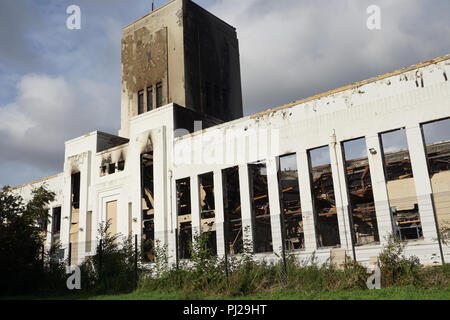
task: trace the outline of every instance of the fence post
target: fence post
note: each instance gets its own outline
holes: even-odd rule
[[[102,256],[103,252],[102,245],[102,239],[100,239],[99,246],[99,256],[98,273],[98,277],[100,283],[102,276]]]
[[[68,263],[67,261],[69,268],[71,265],[71,260],[72,248],[72,244],[73,243],[69,242],[68,253]]]
[[[139,235],[135,234],[135,252],[134,269],[135,285],[135,289],[137,289],[138,285],[138,236]]]

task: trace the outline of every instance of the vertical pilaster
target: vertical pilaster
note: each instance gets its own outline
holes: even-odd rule
[[[267,160],[267,170],[268,188],[268,192],[270,212],[271,225],[272,237],[273,251],[276,253],[281,253],[282,251],[281,219],[280,199],[278,183],[278,165],[276,157],[272,157]]]
[[[201,231],[200,226],[200,211],[199,182],[198,175],[194,175],[190,177],[191,202],[191,206],[192,230],[192,235],[200,234]]]
[[[302,211],[302,216],[304,233],[305,241],[305,249],[308,251],[313,251],[317,249],[316,233],[315,224],[314,211],[311,188],[311,180],[309,170],[309,162],[306,150],[297,150],[297,162],[299,183],[300,195]]]
[[[406,127],[406,134],[408,142],[409,153],[411,158],[411,165],[413,173],[416,192],[424,239],[428,241],[435,241],[437,238],[437,231],[432,198],[432,191],[431,184],[428,172],[428,167],[425,152],[425,147],[420,126],[418,125]]]
[[[214,191],[215,213],[216,236],[217,248],[217,253],[219,257],[223,257],[225,253],[224,228],[224,212],[223,193],[222,170],[215,170],[213,176],[214,174]]]
[[[348,200],[344,163],[342,155],[341,145],[335,141],[330,144],[330,153],[331,167],[333,179],[333,184],[336,204],[338,223],[341,247],[351,251],[352,247],[351,226],[349,218]]]
[[[388,236],[393,233],[389,202],[384,171],[381,143],[378,134],[374,134],[366,137],[366,144],[368,155],[368,159],[370,170],[376,213],[379,235],[381,244],[385,244]],[[369,151],[372,149],[376,152],[373,154]]]
[[[247,164],[243,164],[239,166],[239,178],[241,201],[241,205],[242,227],[243,237],[244,241],[249,241],[253,244],[253,232],[252,234],[253,226],[251,204],[251,198],[249,181],[249,173]]]

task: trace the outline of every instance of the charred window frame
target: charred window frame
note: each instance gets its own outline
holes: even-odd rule
[[[114,174],[116,169],[116,164],[114,163],[110,163],[108,166],[108,174]]]
[[[153,87],[151,86],[147,88],[147,111],[149,111],[153,110]]]
[[[78,172],[71,175],[71,198],[72,208],[77,209],[79,209],[80,195],[80,176],[81,178],[80,172]]]
[[[192,241],[192,221],[191,206],[190,183],[190,178],[184,178],[176,181],[177,205],[177,228],[178,244],[177,253],[179,259],[189,259],[191,256],[191,252],[190,248]]]
[[[126,161],[122,160],[118,162],[117,165],[117,170],[119,171],[123,171],[125,167],[125,162]]]
[[[308,149],[309,171],[312,183],[311,187],[312,191],[317,245],[319,248],[326,247],[340,247],[340,238],[334,189],[329,148],[329,146],[324,146],[309,150]]]
[[[390,210],[391,219],[394,235],[403,241],[422,239],[423,235],[417,196],[411,164],[405,128],[400,128],[379,134],[385,176]]]
[[[240,188],[239,181],[239,166],[234,167],[222,170],[223,195],[224,211],[225,248],[227,254],[237,254],[243,252],[243,230],[241,210]]]
[[[163,93],[162,82],[160,82],[156,84],[156,108],[158,108],[162,106],[163,102]]]
[[[428,170],[432,189],[432,196],[437,227],[441,234],[440,237],[444,239],[449,239],[450,235],[450,146],[450,117],[421,124],[421,126],[428,166]]]
[[[278,159],[278,182],[280,198],[280,204],[282,216],[281,217],[283,225],[282,232],[284,232],[285,249],[288,250],[305,249],[304,235],[304,231],[302,215],[298,175],[297,160],[296,153],[279,156]]]
[[[106,175],[107,173],[107,167],[106,165],[102,165],[100,168],[100,177],[102,177]]]
[[[207,239],[206,247],[208,248],[213,255],[217,255],[216,226],[215,206],[214,189],[214,178],[213,171],[209,173],[203,174],[198,176],[199,187],[200,207],[200,214],[201,232],[206,235]]]
[[[138,92],[138,114],[140,114],[144,113],[144,91],[142,90]]]
[[[365,138],[359,138],[342,142],[342,152],[345,165],[346,185],[349,202],[349,215],[352,227],[352,240],[354,245],[361,245],[379,243],[379,234],[372,186],[367,148]]]
[[[61,207],[54,207],[52,210],[52,220],[51,224],[52,230],[52,235],[51,233],[52,238],[51,241],[52,245],[57,243],[56,242],[60,240],[61,220]]]
[[[141,154],[141,186],[142,208],[142,249],[144,262],[153,262],[155,257],[154,252],[155,233],[154,232],[154,181],[154,172],[153,151]]]
[[[254,252],[257,253],[273,252],[270,211],[268,192],[267,169],[264,161],[248,164],[250,188],[253,228],[253,238]]]

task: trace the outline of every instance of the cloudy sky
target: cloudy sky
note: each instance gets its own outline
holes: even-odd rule
[[[63,171],[64,141],[95,130],[100,130],[116,134],[120,125],[120,50],[121,28],[149,12],[152,0],[0,0],[0,185],[17,185]],[[450,25],[448,21],[450,1],[442,0],[195,0],[199,4],[236,27],[240,43],[244,112],[247,115],[318,93],[450,53]],[[67,7],[73,3],[81,7],[81,30],[66,29]],[[368,30],[366,23],[369,16],[365,11],[370,4],[381,7],[381,30]],[[157,8],[168,1],[155,0]]]

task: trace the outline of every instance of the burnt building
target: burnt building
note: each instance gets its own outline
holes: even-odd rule
[[[322,263],[331,258],[343,263],[349,257],[365,264],[375,263],[389,235],[394,234],[406,243],[406,255],[417,255],[424,264],[450,259],[450,248],[441,241],[439,231],[450,226],[450,66],[450,54],[242,118],[242,103],[238,43],[235,29],[189,0],[174,0],[124,28],[122,43],[122,75],[121,128],[118,136],[96,131],[65,142],[64,171],[60,174],[14,188],[16,192],[29,199],[32,187],[45,184],[58,195],[49,208],[53,217],[48,227],[47,245],[59,242],[73,265],[95,253],[98,226],[110,220],[110,233],[139,240],[147,263],[153,262],[156,241],[167,247],[168,256],[177,261],[191,258],[189,249],[196,233],[207,233],[207,247],[218,256],[239,254],[250,242],[257,258],[277,259],[282,248],[300,260],[309,259],[313,253]]]
[[[172,103],[200,112],[219,121],[230,121],[243,116],[239,54],[239,45],[235,28],[213,15],[190,0],[174,0],[129,25],[124,28],[122,42],[122,118],[120,135],[127,137],[129,133],[129,119],[138,115]]]

